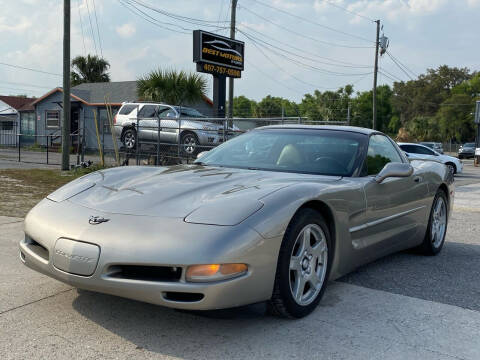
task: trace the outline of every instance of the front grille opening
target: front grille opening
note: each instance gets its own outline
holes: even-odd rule
[[[110,267],[108,273],[109,277],[124,279],[147,281],[170,282],[174,282],[179,281],[182,273],[182,267],[158,266],[150,266],[128,265],[116,265]]]
[[[166,300],[180,302],[197,302],[203,299],[204,295],[200,293],[175,292],[166,292],[162,294],[164,295],[163,296]]]
[[[47,261],[49,260],[49,252],[46,247],[45,247],[37,242],[31,238],[27,236],[25,236],[25,241],[27,248],[37,255],[43,259]]]

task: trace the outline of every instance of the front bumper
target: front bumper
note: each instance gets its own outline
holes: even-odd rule
[[[254,230],[244,226],[226,227],[185,223],[183,219],[173,218],[136,217],[116,214],[104,214],[65,201],[61,203],[44,200],[29,213],[25,221],[26,238],[20,242],[20,258],[26,266],[58,280],[76,287],[175,308],[195,310],[205,310],[235,307],[269,299],[272,292],[280,241],[273,239],[265,240]],[[91,276],[84,276],[64,271],[57,267],[54,259],[58,254],[57,244],[59,239],[70,239],[84,243],[97,245],[100,249],[97,263]],[[208,283],[193,283],[185,281],[185,269],[189,264],[232,263],[248,263],[248,272],[236,278]],[[133,266],[168,266],[182,269],[181,276],[175,280],[160,280],[114,277],[112,270],[120,265]],[[111,219],[105,223],[93,226],[88,224],[88,217],[94,213]],[[178,300],[176,294],[199,295],[191,298]],[[66,255],[84,261],[83,255],[71,253]],[[39,252],[37,245],[45,251]],[[36,245],[32,246],[32,238]]]

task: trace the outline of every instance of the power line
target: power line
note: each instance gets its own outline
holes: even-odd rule
[[[166,22],[161,21],[150,15],[135,5],[139,3],[131,0],[118,0],[122,5],[132,12],[146,21],[152,23],[152,24],[165,30],[168,30],[172,32],[184,34],[190,34],[194,29],[184,27],[180,25],[172,23]],[[170,26],[176,27],[181,30],[176,30],[171,28]],[[226,27],[222,27],[222,29]]]
[[[347,8],[346,8],[334,3],[330,0],[323,0],[327,3],[332,6],[343,10],[351,14],[365,19],[369,21],[373,22],[376,21],[372,19],[359,13],[352,11]]]
[[[30,71],[40,73],[51,75],[58,76],[62,77],[62,74],[47,72],[42,70],[34,69],[17,65],[10,64],[2,62],[0,62],[0,65],[8,66],[9,67],[21,69]]]
[[[213,27],[218,27],[218,21],[204,20],[180,15],[169,12],[166,11],[149,4],[142,1],[134,0],[129,0],[141,6],[168,17],[181,21],[196,25],[208,26]],[[227,21],[221,21],[224,23],[230,23]]]
[[[249,36],[254,39],[266,45],[300,58],[311,61],[315,63],[319,63],[330,66],[334,66],[350,68],[361,68],[363,69],[372,67],[369,65],[347,65],[337,64],[330,62],[326,62],[319,60],[317,55],[294,46],[280,41],[276,41],[282,44],[293,49],[297,50],[315,57],[315,58],[308,57],[304,55],[298,55],[298,54],[285,49],[281,48],[261,39],[239,29],[237,30],[242,33],[246,36]]]
[[[327,75],[340,76],[361,76],[367,73],[344,73],[336,72],[317,67],[292,58],[284,54],[264,46],[265,49],[272,53],[289,61],[293,63],[309,70],[314,70]],[[241,31],[240,32],[253,42],[258,44],[258,42],[249,35]]]
[[[359,46],[345,45],[322,40],[306,35],[301,33],[279,24],[267,18],[252,11],[247,8],[242,6],[238,6],[238,8],[248,12],[249,13],[279,28],[296,35],[300,37],[308,39],[322,44],[336,47],[353,48],[372,48],[372,46]]]
[[[101,54],[102,59],[103,57],[103,52],[101,40],[98,23],[97,14],[96,9],[95,0],[92,0],[93,4],[95,19],[96,26],[97,30],[98,40],[99,45]]]
[[[386,51],[387,55],[392,59],[392,61],[396,63],[396,65],[400,67],[401,68],[403,68],[411,74],[412,74],[414,78],[417,78],[419,76],[416,74],[401,62],[396,58],[388,51]],[[409,74],[408,76],[411,78]]]
[[[94,33],[94,29],[92,24],[90,12],[89,7],[88,0],[86,0],[87,9],[89,21],[90,22],[90,26],[92,37],[94,44],[95,52],[98,57],[98,52],[97,48],[96,39]]]
[[[299,16],[292,13],[276,7],[265,3],[259,0],[250,0],[261,5],[285,14],[298,19],[309,23],[326,29],[335,32],[358,39],[371,43],[373,42],[369,39],[353,34],[342,31],[325,25],[309,19],[304,17]]]
[[[391,77],[395,79],[400,82],[403,82],[403,80],[399,77],[382,67],[379,67],[379,69],[380,69],[385,73]]]
[[[387,50],[387,54],[397,67],[411,80],[413,80],[413,79],[409,73],[392,57],[388,51]]]
[[[299,93],[300,91],[294,89],[285,84],[274,77],[268,74],[254,64],[254,63],[247,60],[247,63],[258,71],[266,77],[282,86],[295,93]]]
[[[0,84],[4,84],[2,83],[9,84],[18,85],[30,87],[46,89],[52,89],[52,87],[43,86],[39,85],[35,85],[26,83],[12,82],[1,80],[0,79]]]
[[[80,8],[80,1],[82,0],[77,0],[77,5],[78,12],[81,28],[82,39],[83,41],[84,54],[86,57],[87,53],[86,49],[85,40],[84,31],[82,18]]]

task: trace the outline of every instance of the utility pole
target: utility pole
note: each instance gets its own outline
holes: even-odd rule
[[[234,78],[230,77],[229,80],[229,87],[228,108],[228,112],[227,117],[232,119],[233,115],[233,108],[234,86]],[[230,37],[231,39],[235,39],[235,35],[236,13],[236,9],[238,0],[232,0],[231,3],[231,16],[230,33]]]
[[[70,166],[69,159],[70,161],[70,93],[70,0],[64,0],[64,28],[63,51],[63,107],[62,140],[62,162],[61,166],[62,170],[69,170]]]
[[[376,32],[375,54],[374,76],[373,91],[373,114],[372,125],[372,129],[376,129],[377,112],[376,109],[376,94],[377,82],[378,62],[379,42],[380,24],[380,20],[376,20],[377,27]]]
[[[351,119],[351,107],[350,103],[348,103],[347,114],[347,125],[350,125]]]

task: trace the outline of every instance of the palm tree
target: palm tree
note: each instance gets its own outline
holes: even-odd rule
[[[110,77],[107,71],[110,67],[109,61],[94,55],[87,55],[87,57],[82,56],[78,56],[73,59],[71,63],[72,67],[71,76],[71,82],[72,86],[74,86],[82,83],[101,82],[110,82]]]
[[[207,80],[202,76],[195,73],[188,73],[184,71],[166,70],[157,69],[151,72],[147,75],[137,80],[137,87],[139,97],[145,100],[163,102],[173,105],[181,105],[187,103],[193,103],[200,100],[206,95],[207,87]]]

